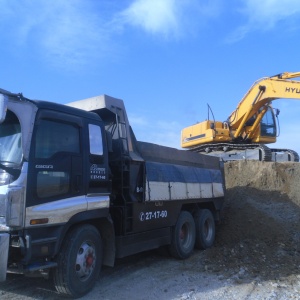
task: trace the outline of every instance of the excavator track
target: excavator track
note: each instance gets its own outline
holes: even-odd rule
[[[223,143],[218,144],[208,144],[194,147],[189,149],[191,151],[210,155],[215,156],[219,156],[223,161],[231,160],[252,159],[262,161],[272,161],[272,150],[263,144],[243,144]]]
[[[276,161],[276,157],[281,154],[285,155],[283,160],[281,161],[286,161],[299,162],[299,155],[296,151],[289,149],[283,149],[273,148],[269,150],[271,150],[273,159],[271,159]],[[275,156],[275,160],[274,158]]]

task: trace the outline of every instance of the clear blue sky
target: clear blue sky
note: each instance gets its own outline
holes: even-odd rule
[[[107,0],[0,0],[0,36],[1,88],[17,93],[22,92],[27,98],[66,103],[98,95],[107,94],[124,100],[132,127],[138,139],[180,148],[180,132],[182,128],[207,118],[207,102],[212,107],[216,120],[226,120],[253,82],[262,77],[274,75],[285,71],[292,72],[300,71],[299,45],[300,19],[300,0]],[[300,153],[299,128],[300,101],[277,100],[273,105],[281,110],[281,135],[276,146],[295,149]]]

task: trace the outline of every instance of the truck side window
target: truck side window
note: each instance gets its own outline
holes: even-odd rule
[[[56,122],[49,120],[41,120],[37,130],[36,137],[35,158],[49,158],[58,152],[65,152],[80,153],[79,133],[79,129],[71,124]]]
[[[90,150],[90,154],[95,155],[103,155],[103,146],[102,139],[101,128],[98,126],[93,124],[89,124],[89,136]]]

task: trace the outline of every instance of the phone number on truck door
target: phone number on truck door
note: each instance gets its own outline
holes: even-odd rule
[[[167,210],[157,210],[159,211],[142,212],[140,213],[139,217],[140,221],[144,221],[151,220],[155,219],[166,218],[168,214]]]

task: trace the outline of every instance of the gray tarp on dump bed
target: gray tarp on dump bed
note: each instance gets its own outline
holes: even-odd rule
[[[224,197],[224,188],[222,178],[222,174],[218,158],[208,156],[200,155],[196,153],[183,150],[179,150],[154,144],[142,142],[137,142],[138,151],[145,161],[146,169],[146,201],[153,201],[192,199]]]
[[[199,167],[209,169],[215,169],[220,170],[220,165],[219,158],[214,157],[200,154],[193,152],[185,150],[180,150],[173,148],[159,145],[145,142],[137,141],[136,144],[139,152],[145,161],[150,161],[182,165]]]

